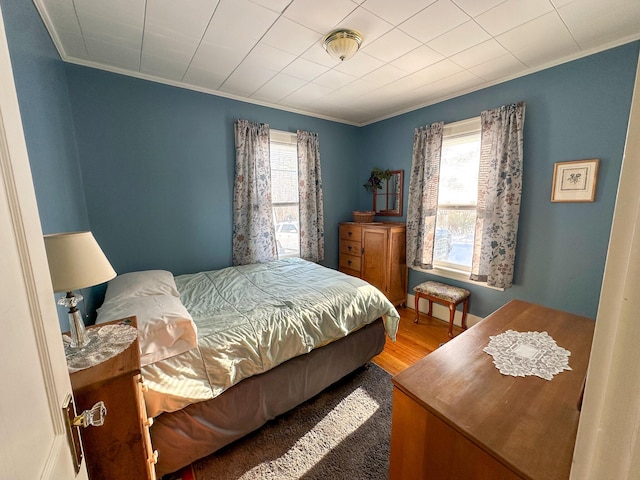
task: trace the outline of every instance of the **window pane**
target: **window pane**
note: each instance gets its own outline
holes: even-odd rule
[[[297,147],[295,140],[295,135],[290,135],[293,141],[289,143],[272,140],[270,144],[271,175],[272,181],[272,197],[274,221],[276,233],[277,252],[279,258],[296,256],[300,256],[299,218]]]
[[[437,213],[434,252],[434,262],[444,262],[456,264],[470,268],[472,259],[476,214],[475,209],[466,210],[450,209],[443,209],[439,208]]]
[[[472,134],[461,138],[447,139],[443,142],[440,171],[439,195],[438,199],[439,205],[475,205],[477,201],[477,191],[480,153],[480,134]]]

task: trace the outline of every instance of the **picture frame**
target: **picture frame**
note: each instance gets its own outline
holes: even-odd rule
[[[586,160],[580,160],[554,163],[554,168],[553,183],[551,197],[551,202],[594,202],[595,196],[599,163],[599,159],[588,159]]]

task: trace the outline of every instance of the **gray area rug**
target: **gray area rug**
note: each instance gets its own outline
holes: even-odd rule
[[[196,480],[303,479],[364,479],[379,480],[388,478],[391,423],[392,386],[390,374],[370,362],[295,409],[269,422],[260,429],[192,465]]]

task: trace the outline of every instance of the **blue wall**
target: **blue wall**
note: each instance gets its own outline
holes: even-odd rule
[[[68,92],[65,68],[40,17],[31,1],[17,0],[1,0],[1,6],[10,53],[23,126],[38,206],[42,229],[45,234],[90,229],[77,154],[74,126]],[[97,298],[93,289],[84,289],[86,311],[94,311]],[[66,309],[58,307],[61,330],[69,330]]]
[[[593,317],[596,313],[624,145],[638,51],[637,42],[360,128],[354,127],[72,65],[62,63],[31,1],[1,0],[42,225],[45,233],[91,228],[118,273],[147,268],[163,268],[179,273],[228,266],[231,262],[231,194],[234,161],[233,120],[240,118],[267,123],[279,130],[307,129],[320,133],[325,201],[326,266],[338,266],[338,222],[351,219],[351,209],[370,209],[370,197],[361,186],[373,166],[409,170],[414,128],[437,121],[450,122],[478,115],[482,110],[522,100],[528,104],[525,122],[525,176],[514,287],[503,292],[472,286],[471,313],[484,316],[515,297]],[[595,203],[553,204],[549,201],[554,162],[588,158],[601,158]],[[410,271],[410,288],[431,276]],[[96,289],[88,289],[88,311],[93,310]]]
[[[472,291],[470,307],[472,313],[479,316],[487,315],[513,298],[523,299],[595,318],[597,309],[623,153],[639,47],[638,41],[626,45],[383,121],[362,128],[361,179],[374,167],[404,169],[406,175],[410,173],[414,128],[439,121],[452,122],[480,115],[483,110],[522,100],[526,102],[524,138],[524,177],[514,286],[502,292],[467,284],[449,281]],[[600,158],[600,164],[595,203],[550,203],[554,162],[591,158]],[[420,282],[437,277],[410,269],[409,291]],[[370,203],[370,197],[361,187],[360,206],[365,209]],[[404,197],[406,202],[409,181],[406,177]]]
[[[326,266],[337,268],[338,255],[338,222],[349,220],[359,192],[352,186],[359,181],[359,128],[346,125],[82,67],[69,65],[67,71],[89,218],[91,226],[118,272],[155,268],[167,269],[175,274],[220,268],[230,265],[232,260],[232,192],[235,156],[233,122],[239,118],[270,124],[270,128],[287,131],[308,130],[319,133],[325,205]]]

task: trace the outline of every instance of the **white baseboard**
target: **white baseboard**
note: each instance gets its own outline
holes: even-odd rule
[[[433,302],[432,316],[438,319],[440,319],[448,323],[449,321],[449,311],[448,307]],[[483,320],[483,318],[467,313],[467,327],[470,327]],[[462,312],[462,308],[459,304],[454,317],[454,325],[461,327]],[[428,311],[428,300],[422,297],[419,302],[419,312],[426,314]],[[407,299],[407,306],[413,310],[415,306],[415,295],[411,294],[408,294]]]

